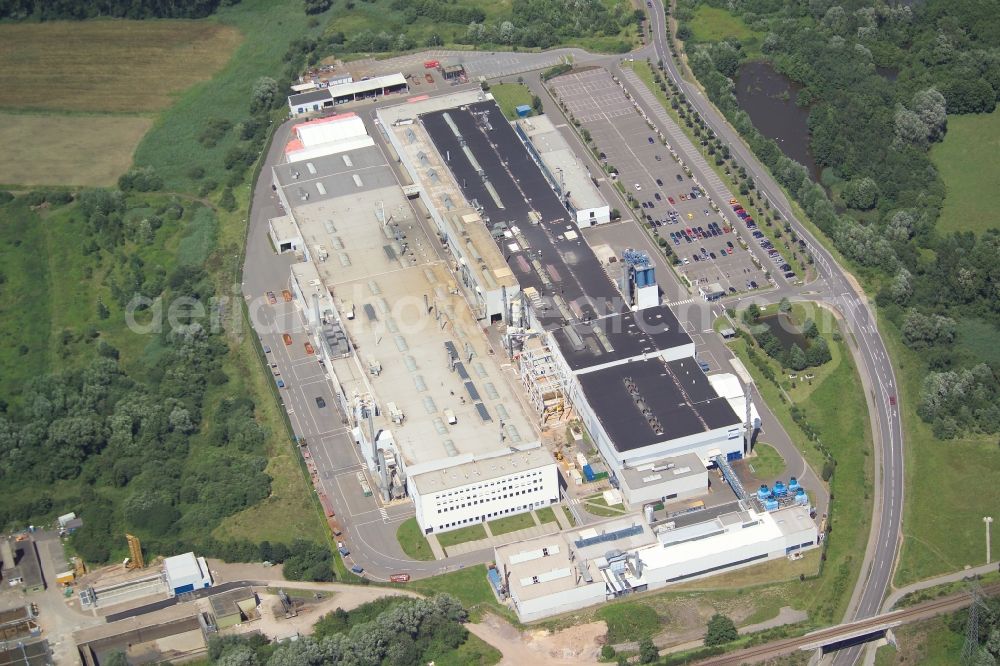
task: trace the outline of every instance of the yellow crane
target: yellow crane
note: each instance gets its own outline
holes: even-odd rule
[[[126,538],[129,547],[130,557],[126,567],[130,569],[140,569],[145,567],[144,559],[142,554],[141,543],[138,537],[130,534],[126,534]]]

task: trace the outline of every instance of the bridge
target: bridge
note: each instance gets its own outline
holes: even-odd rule
[[[928,619],[934,616],[955,611],[969,606],[972,602],[972,592],[963,592],[926,602],[907,608],[878,615],[869,618],[822,629],[794,638],[784,639],[705,659],[697,663],[707,666],[734,666],[739,664],[754,663],[799,651],[821,651],[825,654],[884,637],[887,631],[903,624]],[[983,596],[1000,595],[1000,583],[982,588]]]

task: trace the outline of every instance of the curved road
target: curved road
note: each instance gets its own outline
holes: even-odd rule
[[[684,80],[671,57],[667,42],[667,22],[661,0],[653,0],[650,18],[653,35],[652,54],[662,61],[668,73],[712,130],[730,146],[731,151],[751,174],[759,190],[807,243],[825,287],[816,297],[829,303],[842,313],[854,338],[860,359],[859,370],[866,387],[876,451],[875,507],[871,531],[862,571],[844,621],[860,620],[875,615],[890,587],[900,541],[904,478],[902,430],[898,408],[890,404],[890,396],[895,396],[897,391],[893,368],[866,296],[860,287],[805,227],[795,218],[781,189],[722,115],[697,87]],[[853,648],[834,659],[835,663],[854,663],[861,648]]]

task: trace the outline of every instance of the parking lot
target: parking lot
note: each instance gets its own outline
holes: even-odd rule
[[[677,270],[694,285],[702,288],[717,282],[727,294],[750,291],[770,286],[764,271],[777,271],[767,263],[767,253],[750,250],[757,247],[746,228],[734,229],[719,210],[732,209],[728,201],[713,203],[695,181],[699,176],[682,166],[635,108],[633,103],[605,69],[592,69],[558,77],[549,82],[553,90],[571,113],[591,135],[598,150],[604,154],[604,161],[618,170],[618,178],[625,190],[640,203],[638,213],[655,232],[669,242],[678,259]]]

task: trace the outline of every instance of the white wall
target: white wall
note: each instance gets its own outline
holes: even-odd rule
[[[670,478],[672,470],[665,470],[658,473],[664,477],[662,481],[633,489],[628,486],[624,478],[620,477],[622,493],[626,502],[633,507],[646,503],[659,501],[664,497],[675,495],[670,501],[678,500],[703,494],[707,491],[708,481],[707,469],[698,474],[691,474],[676,478]],[[643,472],[643,475],[653,475],[657,473],[653,471]]]
[[[610,222],[610,206],[603,206],[595,208],[580,209],[576,211],[576,222],[579,227],[584,228]]]
[[[580,608],[605,601],[607,597],[607,586],[603,579],[595,579],[594,583],[589,584],[583,583],[576,587],[553,594],[522,601],[517,598],[516,590],[512,590],[512,596],[519,619],[523,622],[528,622],[561,613],[576,610]]]
[[[407,478],[408,490],[415,504],[417,522],[426,534],[430,530],[435,533],[457,529],[470,525],[543,507],[558,501],[559,493],[556,466],[554,462],[535,468],[518,470],[505,476],[486,480],[471,480],[468,484],[422,496],[412,474]]]

